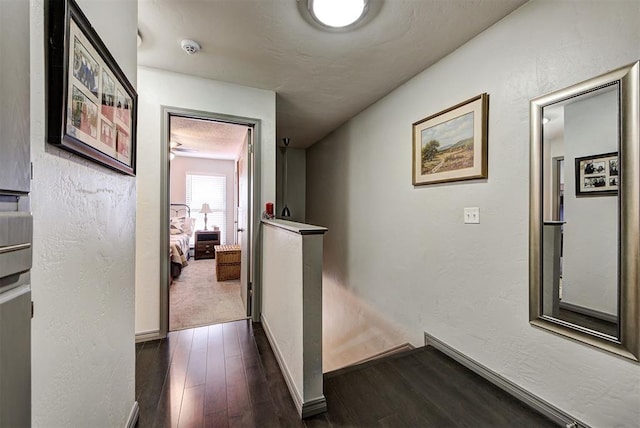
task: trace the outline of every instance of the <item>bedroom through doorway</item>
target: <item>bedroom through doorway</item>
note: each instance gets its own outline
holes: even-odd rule
[[[252,127],[244,124],[225,121],[192,112],[168,114],[168,130],[169,166],[168,170],[169,256],[167,310],[168,331],[172,331],[244,319],[249,313],[247,276],[243,275],[242,254],[243,223],[247,220],[245,209],[250,198],[249,176],[247,167],[253,135]],[[251,252],[244,248],[245,253]]]

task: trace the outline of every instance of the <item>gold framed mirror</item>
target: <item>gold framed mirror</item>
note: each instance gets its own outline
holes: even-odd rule
[[[530,105],[530,196],[529,255],[530,277],[529,316],[531,324],[625,357],[636,361],[640,361],[640,130],[640,61],[577,84],[533,99]]]

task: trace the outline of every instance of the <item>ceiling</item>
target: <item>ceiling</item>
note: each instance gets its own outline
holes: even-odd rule
[[[139,0],[139,30],[143,40],[138,51],[138,65],[157,68],[276,92],[276,131],[278,142],[284,137],[291,138],[291,147],[308,147],[409,79],[436,62],[523,4],[526,0],[377,0],[377,13],[364,25],[350,32],[328,32],[309,24],[300,12],[296,0]],[[180,49],[181,39],[194,39],[202,48],[198,54],[189,55]]]
[[[211,120],[196,119],[171,115],[170,120],[170,142],[180,144],[173,151],[177,156],[233,160],[237,158],[247,133],[247,127]]]

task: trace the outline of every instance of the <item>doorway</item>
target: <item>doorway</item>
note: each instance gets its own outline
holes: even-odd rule
[[[161,336],[165,337],[168,331],[235,320],[251,316],[255,303],[253,272],[256,249],[254,232],[255,226],[254,202],[258,199],[256,179],[258,175],[255,145],[259,140],[260,120],[200,111],[163,107],[163,151],[167,156],[163,161],[161,205],[166,208],[161,214],[161,225],[165,225],[166,245],[161,241],[161,305],[160,312]],[[181,220],[189,245],[181,251],[183,263],[177,277],[175,269],[179,261],[169,230],[175,231],[173,224]],[[194,223],[192,229],[186,226],[185,218],[191,218]],[[174,210],[183,207],[184,212]]]

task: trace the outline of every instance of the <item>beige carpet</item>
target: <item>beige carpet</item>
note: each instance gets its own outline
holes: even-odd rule
[[[215,260],[210,259],[202,260],[191,259],[188,266],[184,267],[181,275],[175,279],[170,288],[169,328],[171,331],[226,322],[246,318],[246,311],[241,299],[239,281],[227,281],[217,282],[215,278]]]

